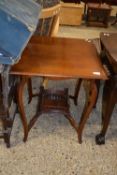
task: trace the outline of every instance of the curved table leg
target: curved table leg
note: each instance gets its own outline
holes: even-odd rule
[[[85,106],[82,114],[81,119],[79,123],[78,132],[78,137],[79,143],[82,143],[82,134],[84,127],[85,124],[89,116],[89,115],[91,112],[96,101],[97,95],[97,88],[95,80],[89,80],[89,87],[88,98],[85,104]]]
[[[33,95],[32,88],[32,82],[30,77],[28,80],[27,86],[28,88],[29,99],[28,103],[30,103],[32,99]]]
[[[27,85],[29,98],[28,102],[29,104],[32,100],[32,98],[39,95],[39,93],[33,93],[32,81],[30,77],[29,77],[27,81]]]
[[[65,115],[65,116],[69,121],[72,127],[76,130],[76,131],[78,135],[78,125],[74,118],[70,115],[70,113],[66,114]]]
[[[74,104],[77,105],[77,101],[80,89],[82,81],[84,80],[80,78],[80,79],[77,80],[74,94],[73,97],[71,94],[70,97],[71,98],[74,100]]]
[[[115,104],[117,101],[117,78],[113,78],[108,80],[105,82],[103,93],[102,106],[102,128],[100,134],[99,133],[96,137],[96,144],[101,145],[101,144],[105,144],[105,138],[106,132],[108,128],[108,127],[111,117]]]
[[[96,80],[97,91],[97,95],[95,103],[93,107],[94,108],[96,108],[96,106],[99,94],[100,86],[100,80]]]
[[[18,104],[21,120],[23,125],[24,133],[24,137],[23,141],[25,142],[27,140],[28,134],[28,126],[26,117],[23,103],[23,97],[24,87],[28,80],[28,77],[23,76],[21,79],[17,89],[18,99],[17,98],[18,102]]]

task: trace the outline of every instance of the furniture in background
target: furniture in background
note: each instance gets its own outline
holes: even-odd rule
[[[0,138],[4,139],[5,142],[7,147],[10,147],[10,137],[12,129],[14,119],[16,111],[17,111],[17,107],[14,102],[15,101],[16,102],[15,94],[14,92],[16,89],[17,78],[14,77],[9,75],[9,70],[10,72],[11,65],[15,64],[20,58],[22,52],[26,45],[36,28],[37,23],[40,10],[41,9],[39,5],[34,2],[30,0],[25,1],[23,0],[17,1],[19,0],[12,0],[12,2],[8,0],[3,0],[1,1],[0,2],[0,123],[2,123],[2,127],[0,131]]]
[[[80,3],[80,0],[62,0],[63,2],[68,3]]]
[[[76,25],[76,26],[80,25],[82,21],[82,17],[84,9],[84,4],[82,3],[67,3],[61,2],[61,6],[60,19],[60,24],[63,25]]]
[[[65,115],[66,109],[69,110],[67,103],[68,97],[68,93],[62,91],[62,95],[64,98],[60,96],[61,92],[58,95],[58,91],[50,90],[43,90],[39,94],[39,103],[36,114],[28,124],[27,121],[27,114],[25,113],[25,109],[23,103],[23,97],[24,87],[30,77],[34,76],[47,77],[51,78],[56,77],[54,78],[60,77],[68,79],[76,78],[77,79],[79,78],[87,80],[89,83],[89,89],[88,98],[85,105],[79,124],[71,116],[68,118],[71,124],[75,129],[77,131],[79,143],[83,142],[82,141],[82,134],[84,126],[95,103],[96,98],[97,94],[97,90],[96,86],[95,79],[106,79],[107,77],[100,61],[100,59],[92,42],[82,39],[58,38],[60,37],[45,37],[33,36],[30,41],[22,56],[22,58],[19,63],[13,66],[10,73],[14,75],[17,75],[22,77],[19,83],[18,88],[18,104],[20,112],[20,115],[22,122],[24,130],[24,141],[28,140],[27,139],[30,128],[33,126],[40,114],[48,108],[51,112],[55,112],[59,107],[59,102],[63,101],[60,106],[60,109],[62,106]],[[78,96],[79,91],[80,87],[80,82],[77,86],[78,90],[75,95]],[[54,111],[52,108],[53,101],[55,98]],[[49,107],[48,104],[52,104]],[[55,100],[58,99],[58,102]],[[83,51],[82,49],[83,46]]]
[[[59,25],[59,17],[61,5],[59,4],[56,5],[48,8],[42,9],[41,14],[39,20],[39,26],[38,24],[34,35],[37,36],[47,36],[52,37],[56,36],[58,31]],[[32,85],[31,79],[28,80],[28,85],[29,99],[29,103],[30,103],[33,96],[35,96],[35,94],[33,94]],[[46,84],[46,80],[44,80],[43,85],[44,84]],[[44,79],[44,77],[42,78]]]
[[[9,87],[8,100],[8,107],[6,111],[4,104],[6,102],[3,102],[3,87],[5,91],[6,90],[7,90],[4,86],[4,79],[5,77],[3,75],[3,71],[0,76],[0,124],[1,122],[0,128],[1,126],[0,133],[0,138],[4,139],[4,143],[5,142],[7,147],[10,147],[10,137],[11,133],[14,120],[15,116],[17,112],[16,94],[16,87],[17,81],[16,77],[11,75],[9,78],[10,80],[9,79],[10,83],[9,85],[10,89]]]
[[[95,26],[104,27],[108,27],[108,24],[111,10],[111,6],[107,4],[97,3],[87,3],[87,7],[86,18],[86,22],[87,26]]]
[[[38,24],[35,32],[34,35],[45,36],[56,36],[57,32],[58,32],[59,22],[59,17],[61,5],[59,4],[56,5],[51,7],[50,7],[42,9],[39,19],[39,24]]]
[[[116,17],[114,21],[111,25],[115,25],[117,22],[117,14],[116,12]]]
[[[116,7],[117,5],[117,0],[80,0],[85,3],[84,8],[84,19],[86,16],[87,3],[92,3],[105,4],[105,3],[111,6],[114,6]],[[112,7],[112,11],[113,11],[113,7]],[[71,0],[71,1],[72,1],[73,0]]]
[[[109,79],[105,81],[103,92],[102,105],[102,128],[100,132],[101,133],[96,136],[96,143],[99,144],[104,144],[105,142],[105,137],[110,121],[114,107],[117,102],[117,33],[101,33],[100,36],[101,43],[102,47],[103,57],[103,63],[105,68],[108,73],[108,75]]]

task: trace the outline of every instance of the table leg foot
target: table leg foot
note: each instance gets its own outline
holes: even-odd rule
[[[82,135],[80,134],[78,134],[78,143],[81,144],[82,142]]]
[[[105,136],[101,133],[97,135],[96,134],[95,141],[98,146],[99,145],[105,144]]]
[[[10,148],[10,137],[8,133],[6,134],[4,134],[4,140],[6,144],[6,147],[9,148]]]
[[[26,136],[26,133],[23,139],[23,142],[26,142],[28,137],[28,133]]]

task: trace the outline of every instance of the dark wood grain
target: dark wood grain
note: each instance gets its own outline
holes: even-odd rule
[[[117,33],[101,33],[100,38],[101,39],[102,51],[105,59],[108,61],[107,68],[107,70],[110,65],[111,67],[110,73],[109,75],[109,79],[106,81],[105,82],[103,91],[102,106],[102,128],[100,132],[101,133],[96,136],[96,143],[99,144],[104,144],[105,142],[105,136],[111,119],[112,113],[116,103],[117,103]]]

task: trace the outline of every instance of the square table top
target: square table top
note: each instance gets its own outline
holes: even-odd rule
[[[57,77],[68,78],[77,78],[96,79],[107,79],[107,76],[104,70],[102,65],[98,54],[95,47],[91,41],[90,40],[80,39],[67,38],[53,37],[54,38],[48,37],[43,37],[33,36],[29,42],[27,46],[22,55],[21,59],[18,63],[18,64],[12,66],[10,74],[22,75],[35,76]]]

